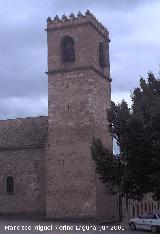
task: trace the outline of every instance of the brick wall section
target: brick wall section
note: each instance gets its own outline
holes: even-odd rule
[[[124,224],[128,224],[129,220],[133,218],[138,217],[145,213],[152,212],[160,212],[160,201],[154,201],[152,197],[153,194],[149,193],[151,194],[146,194],[142,200],[140,202],[135,200],[129,199],[126,202],[126,198],[122,198],[122,220]]]

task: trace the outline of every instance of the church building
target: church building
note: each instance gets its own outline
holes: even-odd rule
[[[49,219],[92,219],[101,220],[106,219],[110,220],[118,218],[118,202],[116,197],[108,195],[95,172],[95,163],[92,159],[90,148],[94,137],[100,138],[106,147],[112,149],[112,137],[109,132],[106,109],[109,108],[111,100],[111,87],[109,53],[109,34],[107,30],[95,17],[88,9],[84,15],[79,12],[76,17],[73,13],[67,18],[64,14],[61,19],[56,15],[54,19],[48,18],[46,31],[47,35],[48,55],[48,116],[32,117],[3,120],[0,121],[0,215],[24,215],[45,217]]]

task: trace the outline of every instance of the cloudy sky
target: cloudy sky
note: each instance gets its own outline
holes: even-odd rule
[[[139,76],[146,76],[147,71],[152,71],[157,75],[159,71],[160,57],[160,0],[81,0],[79,1],[71,0],[2,0],[0,6],[0,67],[1,71],[0,78],[0,119],[30,116],[47,115],[47,79],[45,72],[47,69],[47,52],[46,33],[44,29],[46,26],[46,20],[48,16],[54,17],[57,13],[60,16],[64,14],[68,15],[72,12],[76,14],[80,9],[83,13],[88,9],[109,29],[111,42],[110,47],[111,71],[111,76],[113,80],[112,85],[112,99],[118,103],[123,98],[129,101],[130,92],[138,85]]]

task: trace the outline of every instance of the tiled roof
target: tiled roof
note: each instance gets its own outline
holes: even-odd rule
[[[21,118],[4,120],[0,120],[0,148],[8,147],[27,146],[39,145],[43,145],[47,142],[48,134],[48,117],[46,116],[42,116],[38,117],[33,117]]]

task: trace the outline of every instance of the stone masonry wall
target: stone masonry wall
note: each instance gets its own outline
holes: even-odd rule
[[[93,137],[99,137],[108,148],[112,149],[112,139],[109,133],[108,128],[106,109],[109,108],[111,92],[109,58],[109,43],[108,32],[102,33],[97,28],[92,21],[93,17],[89,15],[83,17],[79,17],[78,21],[74,21],[72,26],[72,21],[54,21],[48,20],[47,30],[48,54],[48,105],[49,145],[48,154],[46,154],[46,211],[47,217],[68,218],[86,218],[88,217],[97,219],[101,212],[103,217],[108,213],[101,209],[101,199],[106,199],[105,209],[107,209],[111,199],[106,198],[104,190],[99,184],[95,171],[95,164],[91,156],[90,148],[92,143]],[[61,57],[61,39],[67,35],[74,39],[75,53],[75,62],[63,63]],[[101,67],[99,64],[99,42],[105,42],[108,56],[108,67]]]
[[[107,48],[106,52],[108,55],[108,66],[109,64],[109,38],[104,35],[100,33],[93,27],[89,24],[79,24],[73,26],[75,27],[64,27],[58,29],[52,30],[52,28],[49,23],[47,30],[48,30],[47,34],[48,34],[47,40],[48,46],[48,72],[52,71],[56,72],[60,72],[65,69],[69,70],[71,69],[72,71],[79,68],[83,69],[84,67],[93,66],[109,79],[109,70],[110,72],[109,66],[105,68],[100,67],[99,64],[99,42],[106,42],[106,48]],[[61,42],[62,38],[67,35],[68,35],[74,39],[75,55],[75,62],[73,63],[63,63],[61,59]]]
[[[49,130],[50,148],[48,156],[46,160],[47,168],[46,175],[47,185],[47,215],[53,217],[74,217],[78,218],[87,217],[95,217],[96,213],[96,197],[95,174],[94,164],[91,158],[90,151],[90,147],[93,135],[93,128],[92,107],[87,109],[86,106],[90,105],[88,99],[88,78],[84,72],[71,72],[71,73],[63,74],[50,77],[49,84]],[[89,71],[87,75],[91,75]]]
[[[32,215],[36,215],[40,216],[45,214],[45,202],[44,169],[44,160],[45,148],[43,147],[41,148],[28,147],[24,148],[11,148],[0,150],[0,210],[0,214],[13,214]],[[13,176],[15,183],[15,192],[11,195],[7,194],[6,181],[7,176]]]
[[[77,72],[79,71],[59,75],[49,76],[49,128],[50,150],[46,162],[47,169],[46,174],[46,180],[48,184],[47,191],[47,208],[48,216],[59,217],[63,217],[67,216],[72,217],[97,217],[97,208],[98,200],[98,193],[104,193],[95,185],[100,182],[96,182],[95,165],[91,158],[90,149],[94,135],[101,138],[111,148],[111,138],[108,134],[108,128],[106,119],[107,97],[107,82],[102,78],[95,75],[93,71]]]

